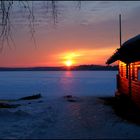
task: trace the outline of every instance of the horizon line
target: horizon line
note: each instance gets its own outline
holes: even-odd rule
[[[0,66],[0,68],[61,68],[66,67],[68,66]],[[102,67],[113,66],[111,67],[115,66],[119,66],[117,65],[107,65],[93,64],[84,64],[80,65],[70,66],[72,68],[73,67],[86,66],[104,66]]]

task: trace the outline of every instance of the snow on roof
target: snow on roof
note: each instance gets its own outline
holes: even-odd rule
[[[118,52],[116,52],[107,60],[106,64],[110,64],[118,60],[120,60],[126,63],[132,63],[130,62],[140,61],[140,34],[128,40],[124,43],[122,45],[117,51]]]
[[[136,36],[132,38],[131,38],[124,43],[123,44],[122,46],[126,46],[132,43],[134,43],[138,41],[140,41],[140,34]]]

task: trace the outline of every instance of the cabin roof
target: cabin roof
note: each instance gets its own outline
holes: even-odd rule
[[[130,39],[123,43],[121,47],[115,51],[115,53],[107,60],[106,64],[110,64],[118,60],[120,60],[126,63],[137,62],[135,61],[140,61],[140,35],[138,35]]]

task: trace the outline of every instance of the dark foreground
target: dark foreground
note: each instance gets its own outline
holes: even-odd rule
[[[121,117],[122,119],[127,121],[131,123],[136,123],[134,124],[140,125],[140,109],[128,98],[124,96],[119,96],[121,97],[100,97],[102,98],[99,98],[103,100],[105,105],[107,105],[111,106],[117,116]]]

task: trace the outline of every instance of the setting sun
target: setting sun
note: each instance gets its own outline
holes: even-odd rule
[[[72,60],[67,60],[65,63],[66,66],[70,67],[72,64]]]

